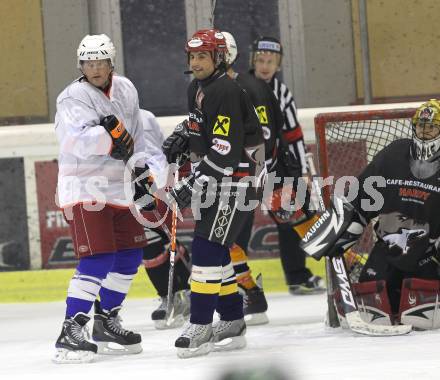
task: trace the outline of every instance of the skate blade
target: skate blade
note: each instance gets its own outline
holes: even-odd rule
[[[87,363],[92,362],[95,356],[95,353],[90,351],[75,351],[69,350],[62,348],[57,348],[54,356],[52,359],[53,362],[57,364],[74,364]]]
[[[269,320],[265,311],[262,313],[257,313],[245,315],[244,320],[245,318],[246,325],[250,326],[261,325],[269,323]]]
[[[213,346],[215,352],[216,351],[228,351],[242,349],[246,347],[246,340],[245,336],[238,336],[234,337],[226,338],[218,342],[215,342]]]
[[[201,356],[209,354],[212,350],[212,342],[208,342],[203,344],[196,348],[177,348],[177,355],[178,357],[183,359]]]
[[[156,320],[154,321],[154,325],[156,329],[161,330],[177,328],[182,327],[188,319],[181,315],[179,315],[175,318],[173,318],[167,321],[168,320]]]
[[[304,286],[297,286],[299,287],[293,289],[291,288],[289,289],[289,293],[292,295],[305,295],[320,294],[325,292],[327,290],[324,288],[308,288]]]
[[[142,352],[142,347],[141,343],[134,344],[130,345],[121,345],[117,343],[113,342],[95,342],[98,347],[98,354],[109,355],[122,355],[137,354]]]

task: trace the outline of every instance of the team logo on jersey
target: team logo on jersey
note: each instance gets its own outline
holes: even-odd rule
[[[266,109],[265,105],[256,107],[257,114],[259,118],[260,124],[264,124],[267,125],[268,123],[268,119]]]
[[[197,134],[201,133],[200,132],[200,127],[198,123],[193,121],[190,121],[188,124],[189,133],[193,132]]]
[[[225,136],[229,136],[230,122],[230,117],[225,116],[221,115],[217,115],[217,118],[213,128],[213,134]]]
[[[271,132],[269,128],[265,126],[262,127],[263,132],[263,136],[265,140],[269,140],[270,136],[271,136]]]
[[[212,141],[213,145],[214,144],[211,148],[217,152],[222,155],[226,155],[230,152],[231,148],[231,146],[229,142],[225,140],[217,138],[214,138]]]

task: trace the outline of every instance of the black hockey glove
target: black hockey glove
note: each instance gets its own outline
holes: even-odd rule
[[[122,122],[120,122],[114,115],[110,115],[105,117],[100,121],[100,125],[102,125],[110,135],[113,141],[113,145],[110,154],[112,158],[119,160],[128,161],[132,155],[134,150],[134,142],[131,136],[125,128]]]
[[[148,211],[153,210],[156,206],[156,201],[153,195],[155,186],[153,179],[150,175],[149,168],[147,164],[144,168],[135,167],[134,172],[135,177],[134,182],[134,195],[133,199],[135,204],[139,206],[141,210]]]
[[[195,174],[190,174],[189,176],[181,180],[172,188],[168,194],[169,199],[176,202],[180,210],[187,207],[191,204],[191,200],[194,193],[203,193],[206,189],[206,185],[199,179],[201,178],[194,175]]]
[[[287,145],[280,147],[279,156],[278,155],[280,162],[283,166],[283,171],[286,175],[288,177],[298,178],[302,176],[301,166],[297,159],[294,156]]]
[[[174,163],[178,158],[178,165],[181,166],[185,163],[188,158],[189,154],[189,139],[188,124],[188,120],[184,120],[184,121],[178,124],[175,129],[173,133],[163,142],[162,149],[167,159],[168,163]]]

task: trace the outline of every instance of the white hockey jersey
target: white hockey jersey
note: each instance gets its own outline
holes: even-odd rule
[[[167,183],[169,167],[165,156],[162,150],[162,146],[164,139],[161,129],[153,113],[146,110],[141,109],[140,114],[144,133],[146,148],[145,147],[147,165],[149,166],[155,182],[158,188],[164,187]]]
[[[109,115],[113,114],[121,121],[134,140],[134,155],[140,152],[143,158],[136,162],[136,166],[143,166],[145,162],[145,143],[143,129],[140,118],[138,94],[133,84],[125,77],[113,74],[111,87],[108,96],[102,91],[80,78],[69,85],[57,98],[57,112],[55,118],[55,125],[57,137],[60,145],[58,184],[57,192],[59,207],[64,207],[81,202],[96,201],[113,205],[126,207],[133,203],[131,193],[129,173],[125,173],[125,187],[124,184],[124,162],[111,157],[110,152],[112,145],[112,141],[107,131],[99,124],[101,119]]]

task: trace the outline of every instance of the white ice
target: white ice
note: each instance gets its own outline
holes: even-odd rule
[[[59,333],[64,313],[64,302],[32,304],[0,304],[0,379],[69,379],[84,380],[88,379],[197,380],[218,380],[225,369],[244,367],[264,367],[272,365],[281,367],[291,379],[323,379],[327,380],[358,379],[400,379],[440,379],[440,331],[428,332],[413,332],[407,336],[393,337],[368,337],[337,329],[328,329],[324,326],[325,296],[321,295],[292,297],[286,294],[268,294],[270,324],[262,326],[249,327],[247,335],[248,346],[245,350],[226,353],[212,353],[205,357],[188,359],[178,359],[173,344],[181,329],[156,331],[150,319],[150,314],[158,304],[158,300],[127,300],[122,314],[124,326],[143,334],[143,352],[137,355],[116,357],[112,356],[97,356],[95,362],[87,364],[57,365],[51,362],[55,341]]]

